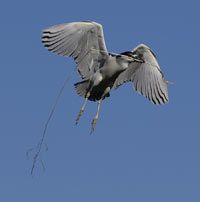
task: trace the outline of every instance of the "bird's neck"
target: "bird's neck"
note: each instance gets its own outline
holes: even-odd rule
[[[127,61],[123,60],[119,57],[114,57],[116,58],[116,62],[119,67],[120,70],[124,70],[128,68],[129,63]]]

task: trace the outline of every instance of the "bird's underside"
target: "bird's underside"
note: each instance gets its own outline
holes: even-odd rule
[[[111,90],[113,86],[116,79],[119,74],[117,74],[109,78],[107,78],[101,81],[97,86],[93,86],[93,87],[90,91],[90,97],[89,95],[88,100],[93,101],[99,101],[101,98],[104,99],[107,97],[110,97],[110,93],[109,92],[105,93],[106,89],[109,87]],[[78,95],[82,97],[86,97],[86,95],[90,87],[90,82],[92,82],[88,79],[89,80],[84,80],[80,82],[74,84],[75,88],[76,91]]]
[[[82,22],[75,22],[51,27],[43,30],[43,36],[42,41],[44,45],[48,50],[64,56],[72,56],[77,64],[79,73],[82,79],[83,80],[75,84],[75,88],[78,95],[86,99],[76,120],[76,124],[77,124],[83,112],[88,99],[92,101],[98,101],[98,109],[95,118],[93,119],[91,133],[93,132],[98,116],[101,103],[103,99],[110,96],[110,91],[112,88],[116,89],[124,83],[129,81],[133,82],[135,90],[143,95],[153,103],[158,105],[163,104],[169,101],[167,87],[167,81],[165,80],[161,71],[156,57],[152,50],[145,45],[141,44],[131,51],[129,51],[116,55],[111,54],[107,51],[104,39],[102,26],[100,24],[93,22],[86,21]]]

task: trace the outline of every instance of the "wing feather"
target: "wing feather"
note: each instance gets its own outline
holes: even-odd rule
[[[167,87],[167,83],[164,79],[163,75],[158,64],[157,59],[151,50],[147,47],[143,45],[144,50],[143,51],[142,57],[144,61],[144,63],[138,62],[132,62],[127,69],[120,74],[117,78],[114,84],[114,88],[116,89],[121,85],[126,82],[131,81],[133,82],[133,85],[136,91],[143,95],[147,98],[153,103],[158,105],[166,103],[169,101]]]
[[[104,39],[102,26],[100,24],[93,22],[76,22],[59,25],[48,28],[43,30],[42,42],[48,50],[61,55],[66,56],[72,56],[75,60],[78,66],[81,77],[85,79],[89,78],[89,77],[101,67],[102,61],[106,59],[107,55],[108,55]]]

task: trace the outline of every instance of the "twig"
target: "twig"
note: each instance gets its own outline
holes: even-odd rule
[[[68,81],[69,81],[76,70],[77,69],[77,65],[72,72],[66,79],[63,84],[57,96],[55,104],[53,106],[49,116],[45,124],[45,125],[42,137],[37,146],[35,147],[37,148],[32,148],[28,150],[26,154],[27,154],[27,158],[29,158],[29,153],[35,149],[36,149],[36,153],[33,158],[33,162],[31,172],[32,177],[33,175],[34,169],[39,155],[41,151],[42,146],[44,142],[44,140],[46,133],[47,128],[50,121],[54,112],[58,102],[65,87]],[[41,160],[41,162],[43,169],[44,171],[45,169],[43,168],[45,168],[44,164]],[[45,144],[46,148],[46,150],[47,152],[48,148],[47,144]]]

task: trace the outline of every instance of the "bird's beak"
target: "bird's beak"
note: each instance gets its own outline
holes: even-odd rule
[[[133,55],[132,56],[132,60],[133,62],[137,62],[144,63],[144,60],[143,60],[138,57],[139,56],[135,54]]]

